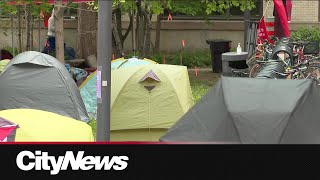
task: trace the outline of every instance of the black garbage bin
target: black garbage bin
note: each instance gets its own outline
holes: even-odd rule
[[[227,40],[216,39],[212,40],[206,40],[207,44],[211,45],[210,46],[211,53],[212,67],[213,72],[220,73],[222,72],[222,59],[221,55],[226,52],[230,52],[231,46],[231,42],[233,41]]]

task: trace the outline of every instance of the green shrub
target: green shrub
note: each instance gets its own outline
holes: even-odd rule
[[[182,50],[182,63],[184,66],[191,67],[197,67],[202,68],[207,67],[211,67],[211,55],[210,51],[203,50],[199,50],[193,51],[184,50],[183,52]],[[179,65],[180,65],[180,52],[176,52],[174,53],[167,53],[166,56],[166,64]],[[163,63],[163,58],[164,54],[162,53],[157,53],[159,54],[155,54],[148,59],[150,59],[157,62],[161,64]],[[129,58],[133,57],[133,53],[128,53],[125,57],[125,58]],[[137,57],[144,58],[139,56],[139,55],[140,54],[136,54]]]
[[[64,51],[64,59],[67,60],[71,60],[72,59],[66,51]],[[50,50],[49,55],[55,57],[56,57],[56,51],[54,50]]]
[[[291,38],[296,41],[302,40],[305,41],[320,41],[320,28],[318,27],[311,26],[309,27],[301,26],[303,27],[298,28],[298,30],[291,33]]]
[[[18,49],[16,48],[13,49],[12,47],[8,46],[6,47],[4,47],[3,50],[5,50],[9,52],[13,55],[17,55],[18,53]]]

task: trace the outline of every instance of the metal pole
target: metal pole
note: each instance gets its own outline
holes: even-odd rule
[[[247,47],[250,46],[250,41],[246,41],[248,40],[248,36],[251,36],[248,33],[248,28],[251,28],[249,27],[250,15],[250,11],[248,9],[248,0],[245,0],[245,4],[244,19],[244,51],[247,51]]]
[[[110,109],[111,77],[111,73],[112,43],[111,39],[112,39],[112,1],[98,1],[98,33],[97,56],[97,126],[97,132],[96,141],[110,141]]]

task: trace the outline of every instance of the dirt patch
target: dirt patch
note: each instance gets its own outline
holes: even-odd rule
[[[190,80],[191,82],[195,81],[199,81],[207,84],[208,83],[212,85],[216,82],[221,78],[221,73],[215,73],[211,70],[213,69],[198,69],[197,74],[195,70],[196,69],[188,69]]]

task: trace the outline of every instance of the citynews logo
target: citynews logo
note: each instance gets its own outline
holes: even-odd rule
[[[19,168],[24,171],[29,171],[33,169],[38,170],[43,170],[50,171],[50,175],[56,175],[62,170],[67,170],[70,163],[72,170],[90,170],[94,168],[94,170],[123,170],[127,168],[129,159],[128,156],[84,156],[84,151],[79,151],[75,157],[73,151],[66,151],[65,155],[57,158],[54,156],[49,156],[48,152],[36,151],[34,153],[30,151],[22,151],[17,155],[16,159],[16,163]],[[27,163],[24,163],[24,159],[27,159]]]

